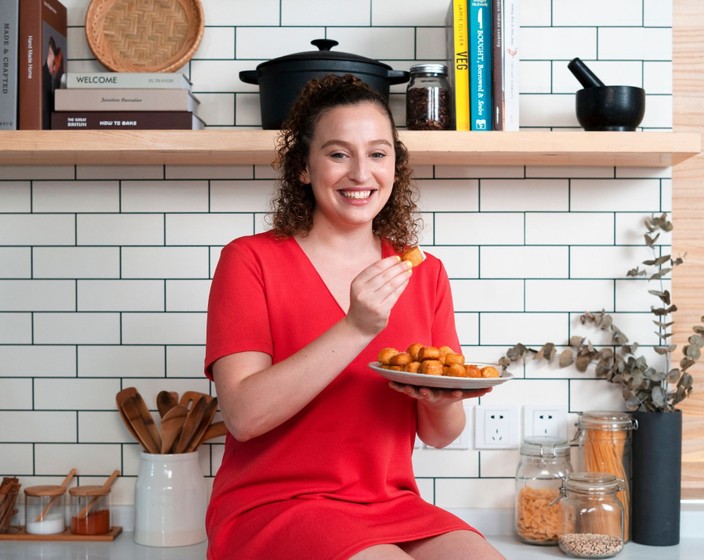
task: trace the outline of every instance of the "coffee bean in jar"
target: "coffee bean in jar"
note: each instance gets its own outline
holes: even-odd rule
[[[447,66],[440,64],[421,64],[410,67],[410,81],[407,87],[406,108],[406,127],[411,130],[446,130],[452,128],[451,100],[450,86],[447,75]]]

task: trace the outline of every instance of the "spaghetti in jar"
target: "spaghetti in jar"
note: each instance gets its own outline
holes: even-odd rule
[[[604,411],[588,411],[581,414],[579,419],[576,439],[579,445],[578,450],[577,469],[584,472],[609,473],[624,482],[621,489],[616,494],[623,507],[624,515],[624,527],[623,536],[626,543],[630,538],[630,523],[631,501],[630,485],[631,481],[631,433],[634,428],[634,421],[631,414],[626,412]]]

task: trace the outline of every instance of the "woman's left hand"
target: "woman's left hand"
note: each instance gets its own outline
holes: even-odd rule
[[[443,405],[471,398],[478,398],[492,391],[492,387],[468,390],[437,389],[390,382],[389,387],[399,392],[431,405]]]

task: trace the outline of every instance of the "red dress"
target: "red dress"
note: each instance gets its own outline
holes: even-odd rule
[[[216,475],[206,521],[209,540],[208,555],[209,560],[278,560],[345,559],[371,545],[415,540],[454,530],[472,528],[457,517],[424,501],[419,495],[411,461],[416,431],[416,401],[389,388],[386,380],[367,367],[381,348],[389,346],[404,349],[413,342],[458,347],[449,282],[441,262],[430,255],[414,273],[408,286],[391,313],[389,326],[305,408],[278,428],[246,442],[238,442],[228,434],[221,466]],[[237,239],[224,248],[211,287],[205,367],[207,375],[216,359],[242,350],[270,353],[275,364],[296,352],[344,317],[344,313],[294,238],[276,239],[270,232]],[[390,244],[383,243],[383,257],[394,254]]]

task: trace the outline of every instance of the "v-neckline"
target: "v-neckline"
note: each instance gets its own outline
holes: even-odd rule
[[[336,297],[323,277],[297,239],[293,236],[290,238],[297,248],[300,254],[307,264],[313,271],[318,280],[328,294],[328,296],[343,316],[347,314],[347,310],[343,308],[340,302]],[[381,253],[380,258],[384,258],[394,253],[389,243],[382,239],[380,241],[380,247]]]

